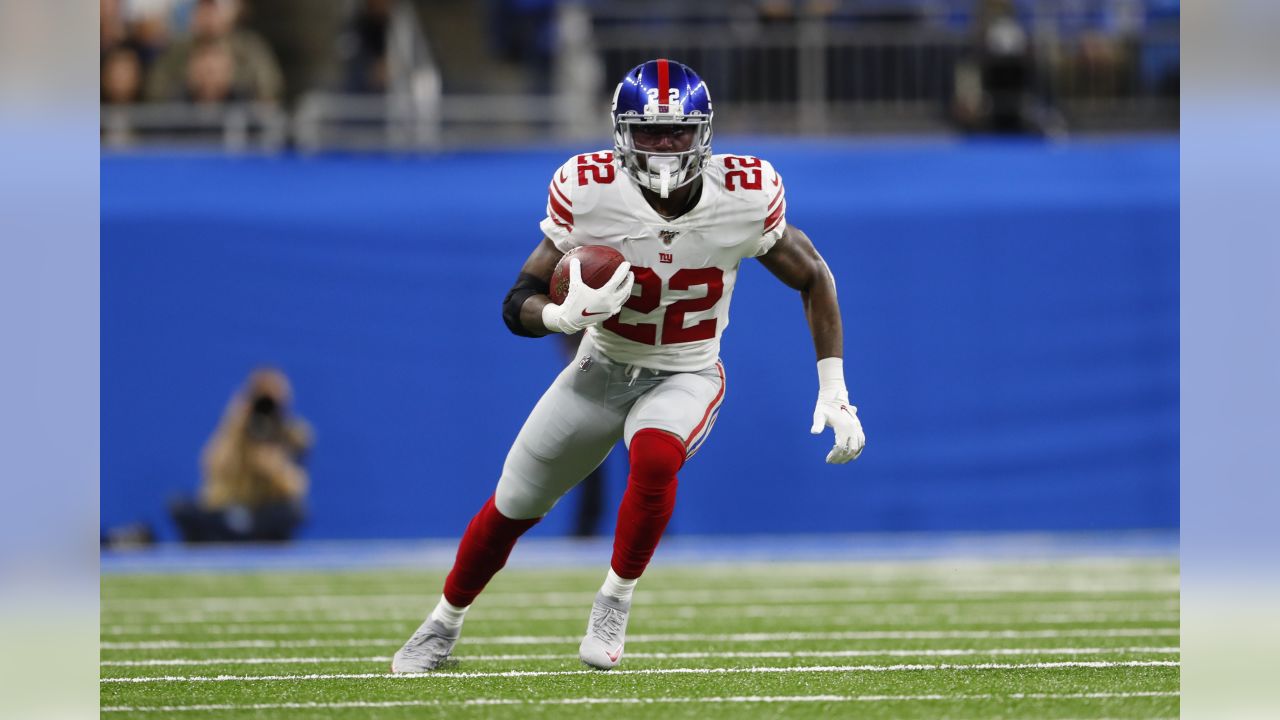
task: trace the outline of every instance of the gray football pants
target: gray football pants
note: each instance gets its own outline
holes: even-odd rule
[[[558,376],[531,411],[507,456],[495,494],[495,506],[506,518],[525,519],[544,516],[561,497],[601,464],[620,437],[628,445],[640,429],[656,429],[672,433],[686,445],[686,460],[696,452],[710,432],[725,394],[724,369],[720,362],[698,372],[670,372],[640,368],[615,362],[597,351],[589,337],[583,339],[576,357]]]

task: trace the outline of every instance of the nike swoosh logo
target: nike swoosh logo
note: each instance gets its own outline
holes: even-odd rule
[[[780,182],[779,177],[775,175],[773,179],[773,184],[776,186],[780,185]]]
[[[610,660],[612,662],[616,663],[622,652],[623,646],[619,645],[613,653],[606,653]]]
[[[567,181],[567,177],[564,174],[563,170],[561,170],[559,174],[559,180],[562,184],[563,183]]]
[[[583,310],[582,315],[583,317],[587,317],[602,314],[606,314],[608,311],[590,312]]]

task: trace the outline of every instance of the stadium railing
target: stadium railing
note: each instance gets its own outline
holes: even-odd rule
[[[127,148],[142,144],[160,144],[171,146],[215,144],[230,152],[276,150],[285,144],[289,131],[289,116],[277,106],[265,103],[236,103],[218,106],[205,106],[175,102],[119,106],[103,106],[100,113],[101,141],[104,147]]]
[[[444,93],[440,70],[411,3],[397,4],[388,34],[390,88],[386,95],[351,95],[317,91],[306,93],[291,112],[267,106],[231,106],[216,110],[177,105],[103,108],[102,144],[117,148],[142,143],[204,142],[235,150],[278,150],[291,144],[301,149],[409,150],[607,136],[604,107],[612,80],[642,60],[665,55],[695,66],[715,92],[721,131],[820,135],[865,132],[951,132],[949,112],[959,71],[973,44],[973,4],[939,0],[888,0],[878,3],[835,3],[829,14],[767,19],[743,3],[660,3],[654,7],[615,2],[558,5],[550,92],[491,95]],[[1034,53],[1034,94],[1062,114],[1071,130],[1175,129],[1178,121],[1176,78],[1179,48],[1177,15],[1151,12],[1173,0],[1094,0],[1066,3],[1035,0],[1017,5]]]

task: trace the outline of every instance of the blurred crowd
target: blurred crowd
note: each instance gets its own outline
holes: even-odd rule
[[[821,42],[822,96],[829,108],[844,103],[862,108],[910,103],[935,103],[952,126],[966,131],[1055,134],[1067,121],[1057,107],[1069,102],[1103,100],[1113,107],[1135,108],[1126,100],[1177,101],[1179,81],[1178,0],[1073,0],[1064,3],[1039,0],[760,0],[738,3],[714,0],[694,5],[676,0],[602,0],[594,4],[597,38],[617,38],[621,42],[602,40],[607,77],[616,77],[639,59],[629,46],[642,37],[656,37],[681,48],[681,59],[697,68],[710,85],[735,102],[787,106],[801,101],[797,69],[813,62],[811,51]],[[691,27],[702,33],[733,37],[743,52],[724,52],[721,43],[698,44],[685,40]],[[774,40],[796,33],[812,40],[793,46]],[[728,22],[713,19],[710,8],[720,8]],[[632,12],[609,15],[604,8],[630,8]]]
[[[212,104],[235,101],[279,102],[282,90],[282,76],[279,63],[268,43],[257,33],[242,26],[239,21],[243,9],[239,0],[101,0],[102,100],[104,104],[127,104],[140,101]]]
[[[354,93],[375,93],[386,91],[386,32],[393,0],[362,0],[346,3],[291,0],[100,0],[101,101],[105,105],[176,102],[209,105],[235,102],[290,103],[305,89],[323,87]]]
[[[1068,130],[1170,130],[1178,124],[1180,0],[858,0],[672,0],[100,0],[102,135],[106,146],[127,146],[137,141],[206,133],[232,147],[318,147],[350,141],[357,147],[407,143],[445,145],[445,132],[473,140],[528,139],[551,132],[581,137],[586,123],[517,112],[490,114],[484,101],[504,97],[536,109],[547,95],[563,107],[581,107],[609,96],[616,78],[639,62],[663,55],[696,67],[721,102],[756,108],[725,128],[729,132],[946,131],[1059,135]],[[367,102],[391,91],[412,103]],[[403,127],[405,106],[419,126]]]
[[[483,76],[498,76],[505,69],[523,69],[525,90],[545,91],[557,48],[557,0],[101,0],[102,103],[107,104],[185,101],[204,104],[240,100],[289,103],[305,90],[320,89],[354,93],[383,93],[388,87],[388,31],[394,6],[403,3],[413,10],[446,77],[467,77],[471,91],[486,92]],[[833,31],[872,25],[886,29],[886,47],[905,30],[928,28],[972,37],[979,55],[997,46],[1030,55],[1031,24],[1071,40],[1069,56],[1053,58],[1054,72],[1120,80],[1135,77],[1129,70],[1140,64],[1162,75],[1143,79],[1176,92],[1176,45],[1155,52],[1173,52],[1173,57],[1157,57],[1135,44],[1143,29],[1161,23],[1176,29],[1180,0],[1077,0],[1071,3],[1040,3],[1029,0],[720,0],[692,4],[678,0],[595,0],[584,3],[596,34],[622,29],[646,55],[673,43],[681,30],[697,29],[734,36],[741,45],[801,21],[819,19]],[[835,76],[864,65],[885,78],[908,68],[896,67],[891,57],[835,56],[830,59]],[[770,64],[786,64],[786,57],[765,57]],[[704,48],[692,48],[681,55],[699,55]],[[696,56],[681,59],[703,68]]]

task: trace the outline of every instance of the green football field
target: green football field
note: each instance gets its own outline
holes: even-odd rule
[[[500,574],[472,608],[451,665],[433,674],[390,676],[389,658],[437,600],[444,573],[404,571],[104,575],[102,585],[101,707],[106,718],[525,718],[529,717],[792,718],[1171,718],[1179,714],[1179,598],[1176,560],[1175,559],[937,560],[904,562],[800,563],[651,567],[636,591],[623,663],[612,672],[590,671],[577,660],[577,646],[602,569],[510,569]]]

